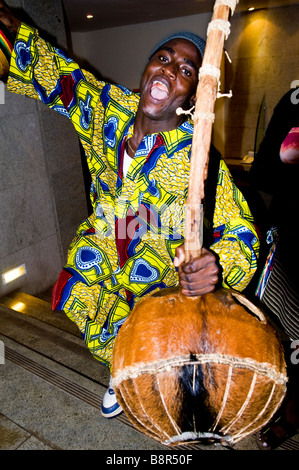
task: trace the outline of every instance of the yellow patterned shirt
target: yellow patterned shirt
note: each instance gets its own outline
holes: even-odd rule
[[[184,211],[188,187],[189,163],[193,129],[192,121],[187,121],[175,130],[145,136],[125,177],[122,173],[125,141],[132,135],[135,115],[139,104],[139,95],[123,87],[109,84],[96,79],[93,75],[83,70],[62,51],[40,38],[37,31],[23,24],[19,30],[12,55],[8,85],[10,91],[36,98],[71,120],[83,145],[92,181],[90,193],[93,214],[81,224],[69,249],[67,261],[54,289],[54,301],[53,308],[66,311],[67,315],[78,325],[90,350],[96,358],[109,366],[115,337],[120,326],[139,299],[154,290],[178,284],[178,274],[173,262],[176,247],[183,242],[184,230]],[[256,268],[259,243],[248,206],[242,195],[233,183],[228,169],[221,158],[219,168],[213,222],[214,240],[211,247],[219,256],[223,271],[223,285],[242,291],[246,287]]]

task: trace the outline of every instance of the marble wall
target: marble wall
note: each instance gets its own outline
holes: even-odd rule
[[[260,106],[264,96],[265,98],[265,114],[264,125],[267,126],[275,106],[283,95],[289,90],[294,81],[299,81],[299,65],[298,61],[299,53],[299,3],[291,6],[265,9],[237,14],[232,19],[231,33],[226,44],[232,63],[231,67],[226,67],[226,87],[233,90],[233,97],[225,103],[225,157],[237,159],[242,158],[250,151],[254,150],[255,135]]]
[[[65,261],[68,246],[78,225],[87,215],[87,207],[81,161],[81,157],[78,138],[69,120],[47,109],[44,105],[26,97],[9,93],[4,89],[4,99],[0,107],[0,214],[1,218],[0,241],[0,277],[3,272],[25,263],[27,274],[18,280],[6,285],[0,280],[0,296],[18,288],[30,294],[36,294],[52,287]],[[65,48],[67,43],[61,4],[61,0],[22,0],[7,0],[10,7],[26,11],[27,15],[24,19],[48,32],[50,39],[59,46]]]

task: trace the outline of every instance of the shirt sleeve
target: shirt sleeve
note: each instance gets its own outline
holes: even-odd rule
[[[222,159],[220,164],[216,195],[216,202],[213,222],[214,228],[214,243],[210,248],[219,255],[219,260],[222,270],[223,286],[241,291],[248,285],[256,270],[260,244],[259,239],[249,207],[241,192],[234,183],[228,168]]]
[[[61,50],[51,45],[40,37],[37,30],[22,23],[19,29],[13,48],[7,87],[9,91],[40,100],[50,108],[71,119],[74,126],[82,143],[91,143],[93,132],[95,110],[104,82],[99,81],[91,74],[82,70],[76,62],[71,59]]]

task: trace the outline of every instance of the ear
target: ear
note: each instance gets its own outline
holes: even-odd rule
[[[194,93],[190,98],[190,107],[191,107],[195,106],[196,100],[196,93]]]

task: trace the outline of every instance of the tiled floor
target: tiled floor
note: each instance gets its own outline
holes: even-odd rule
[[[101,417],[100,412],[101,401],[109,380],[108,370],[93,359],[87,350],[75,325],[60,312],[51,312],[49,303],[45,300],[35,298],[22,293],[17,293],[0,299],[0,343],[4,348],[4,359],[0,365],[0,450],[113,450],[117,451],[132,450],[164,451],[169,449],[136,430],[130,423],[124,413],[112,420],[107,420]],[[258,450],[254,436],[250,436],[236,444],[233,449],[195,444],[183,448],[179,446],[170,450],[186,450],[196,452],[202,450]],[[281,449],[299,450],[299,435],[285,443]]]

